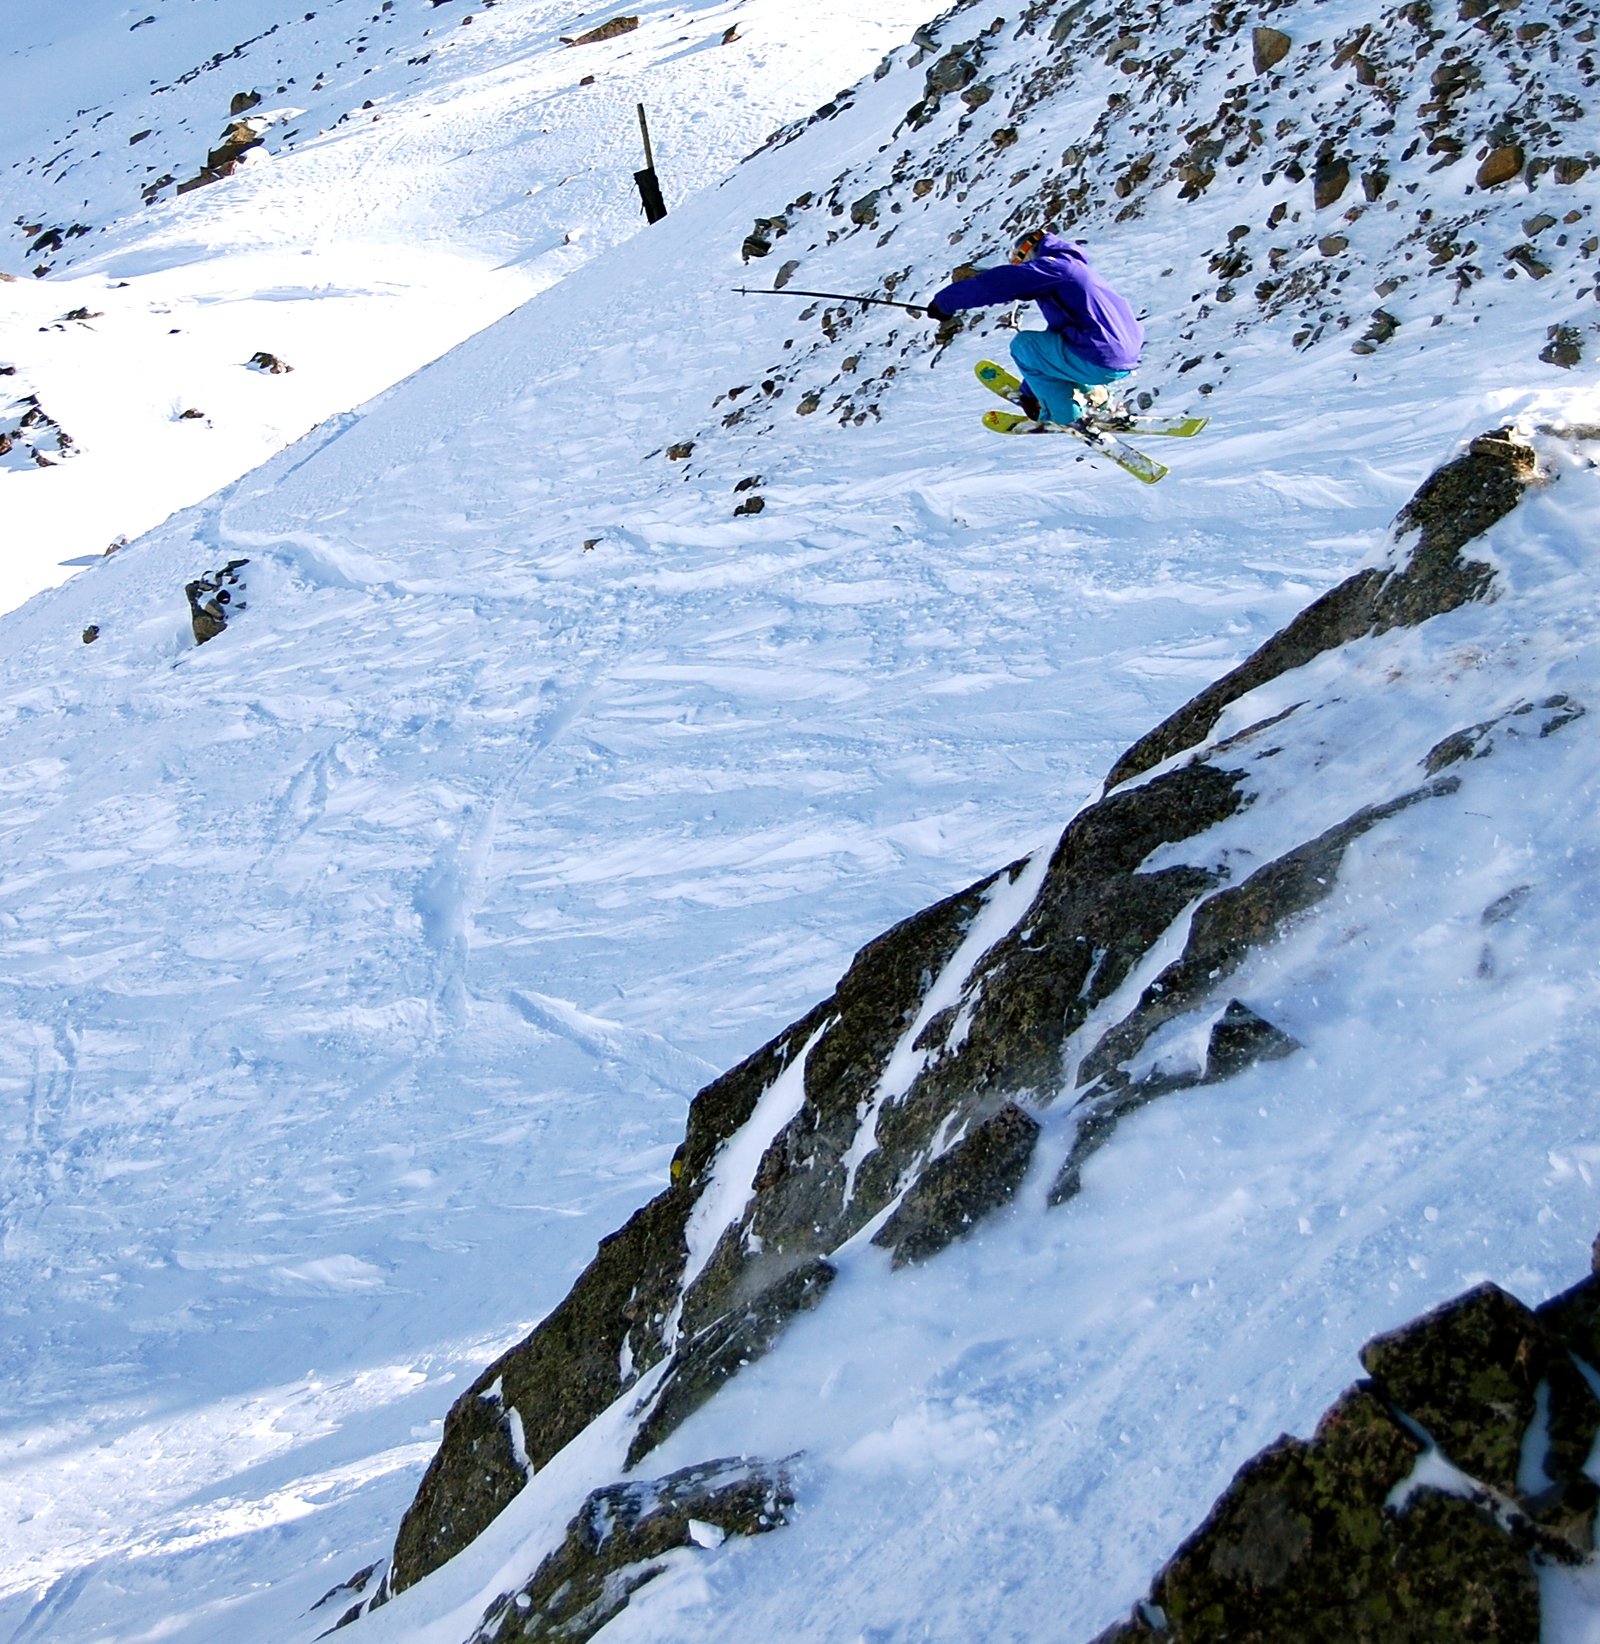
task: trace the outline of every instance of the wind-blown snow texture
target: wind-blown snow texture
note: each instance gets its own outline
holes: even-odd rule
[[[314,1600],[387,1550],[455,1392],[560,1297],[601,1236],[662,1183],[690,1094],[825,994],[857,946],[899,918],[1051,839],[1125,746],[1365,558],[1422,476],[1484,426],[1596,418],[1593,370],[1540,360],[1555,327],[1592,337],[1592,175],[1476,188],[1476,154],[1417,153],[1354,224],[1266,152],[1184,201],[1156,163],[1121,195],[1122,164],[1169,140],[1100,119],[1119,32],[1080,52],[1089,72],[1011,111],[1056,15],[1019,37],[1017,6],[969,6],[825,120],[705,188],[633,241],[630,48],[666,75],[720,63],[722,28],[779,28],[777,7],[659,12],[619,43],[566,50],[573,15],[506,0],[472,22],[403,0],[379,26],[485,53],[478,78],[419,83],[407,120],[459,122],[379,233],[355,135],[315,142],[117,224],[42,280],[7,284],[4,358],[83,447],[69,462],[1,474],[8,533],[34,548],[23,596],[97,541],[225,488],[5,619],[0,659],[0,1046],[4,1597],[11,1639],[310,1638],[335,1618]],[[1242,1460],[1282,1429],[1303,1431],[1351,1375],[1362,1339],[1488,1276],[1534,1301],[1577,1278],[1600,1215],[1595,1127],[1594,478],[1581,445],[1542,442],[1558,478],[1491,538],[1502,597],[1273,688],[1315,695],[1326,755],[1375,769],[1522,701],[1565,691],[1592,711],[1558,737],[1505,739],[1441,813],[1424,806],[1350,851],[1334,901],[1240,983],[1308,1053],[1139,1114],[1091,1161],[1079,1199],[1047,1215],[1039,1182],[982,1238],[887,1280],[884,1253],[860,1250],[817,1311],[648,1460],[652,1474],[715,1454],[806,1452],[789,1529],[676,1560],[607,1630],[607,1639],[1086,1637],[1123,1611]],[[993,313],[944,348],[911,316],[731,295],[797,257],[796,285],[928,295],[962,255],[992,255],[1073,146],[1129,149],[1094,162],[1077,222],[1154,335],[1143,385],[1215,419],[1153,489],[1044,441],[994,441],[969,366],[1005,344]],[[587,1433],[461,1558],[360,1625],[356,1637],[457,1640],[538,1561],[588,1490],[617,1476],[622,1423]],[[918,17],[841,5],[743,73],[762,118],[687,89],[655,133],[665,178],[698,127],[698,181],[873,63]],[[1198,80],[1162,131],[1233,94],[1267,135],[1305,104],[1356,105],[1357,69],[1326,66],[1360,9],[1333,3],[1273,18],[1318,58],[1311,82],[1254,74],[1249,29],[1226,17],[1184,59]],[[125,211],[135,83],[178,75],[243,38],[238,25],[157,66],[135,15],[81,9],[91,51],[42,32],[32,63],[102,63],[120,166],[47,221]],[[467,201],[557,186],[529,127],[615,151],[581,211],[512,203],[476,238]],[[292,416],[251,410],[205,465],[172,415],[299,389],[316,334],[339,354]],[[7,154],[41,156],[88,97],[17,57],[38,112],[7,117]],[[924,126],[897,128],[947,46],[987,38],[988,103],[949,94]],[[249,557],[249,609],[195,650],[182,585]],[[138,502],[127,524],[63,499],[90,538],[60,543],[33,492],[102,461],[99,499]],[[1229,847],[1264,854],[1311,822],[1289,763]],[[1211,265],[1243,225],[1258,270],[1303,268],[1306,296],[1284,310]],[[447,286],[460,304],[388,361],[387,269],[427,308]],[[236,480],[301,426],[386,384],[537,287],[536,301]],[[160,303],[204,343],[202,379],[157,371]],[[1471,207],[1483,250],[1443,259],[1406,235]],[[253,73],[238,69],[190,118],[197,166]],[[811,192],[765,262],[741,261],[743,236]],[[1139,49],[1153,63],[1203,20],[1173,7]],[[393,248],[444,223],[452,240],[431,272]],[[295,215],[348,225],[320,254],[278,226]],[[1352,354],[1382,281],[1395,338]],[[1417,119],[1433,66],[1423,52],[1394,118]],[[1555,7],[1524,6],[1568,52],[1545,76],[1577,75]],[[451,164],[479,145],[501,151],[453,193]],[[281,379],[244,369],[257,347],[297,366]],[[296,175],[273,221],[264,176]],[[34,332],[80,304],[106,317]],[[1561,1637],[1593,1626],[1579,1592]],[[295,305],[324,283],[360,296]],[[1544,279],[1504,251],[1537,245]],[[351,63],[336,109],[360,107]]]

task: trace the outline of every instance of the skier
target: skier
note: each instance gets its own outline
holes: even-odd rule
[[[1032,421],[1069,425],[1078,421],[1097,388],[1122,380],[1137,366],[1144,338],[1143,328],[1127,302],[1094,270],[1080,244],[1043,229],[1032,229],[1018,239],[1009,263],[946,286],[924,307],[928,318],[942,323],[961,310],[1023,299],[1037,300],[1048,330],[1017,332],[1010,350],[1024,378],[1016,403]]]

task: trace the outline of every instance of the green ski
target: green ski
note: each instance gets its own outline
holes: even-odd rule
[[[1111,403],[1096,405],[1091,401],[1085,409],[1085,419],[1094,427],[1115,432],[1134,432],[1164,437],[1185,438],[1193,437],[1206,427],[1209,419],[1192,415],[1163,416],[1131,412],[1124,406]],[[992,361],[982,360],[975,367],[975,374],[983,384],[1008,402],[1017,404],[1022,381],[1011,372]]]
[[[1041,434],[1067,434],[1108,457],[1136,478],[1147,484],[1154,484],[1168,473],[1167,467],[1131,445],[1115,433],[1082,423],[1062,424],[1035,421],[1020,414],[995,410],[984,414],[984,426],[997,433],[1026,435]]]

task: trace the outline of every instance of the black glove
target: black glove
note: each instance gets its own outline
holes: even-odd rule
[[[953,318],[953,314],[940,307],[935,300],[924,304],[924,312],[927,318],[935,323],[943,323]]]

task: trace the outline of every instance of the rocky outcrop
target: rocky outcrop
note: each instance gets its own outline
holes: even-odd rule
[[[224,631],[232,615],[246,608],[244,583],[241,573],[250,561],[237,558],[216,571],[185,584],[185,594],[189,605],[192,630],[196,645],[204,644]]]
[[[1285,1435],[1242,1468],[1211,1512],[1162,1570],[1129,1620],[1103,1632],[1094,1644],[1266,1644],[1289,1637],[1343,1644],[1424,1644],[1455,1637],[1539,1644],[1539,1564],[1580,1564],[1592,1555],[1597,1489],[1583,1469],[1600,1429],[1600,1405],[1590,1384],[1600,1382],[1600,1281],[1593,1276],[1534,1312],[1493,1284],[1482,1284],[1417,1321],[1367,1343],[1360,1356],[1370,1378],[1350,1388],[1323,1418],[1309,1443]]]
[[[269,121],[256,117],[232,119],[214,147],[208,153],[206,162],[195,175],[177,183],[176,194],[182,195],[232,175],[247,154],[262,146]],[[157,193],[163,184],[155,184]]]
[[[633,31],[639,27],[640,19],[638,15],[621,15],[613,18],[602,24],[580,34],[572,36],[559,36],[561,43],[568,46],[578,46],[603,42]]]
[[[1394,523],[1399,542],[1415,539],[1407,560],[1392,569],[1363,569],[1320,598],[1252,655],[1135,744],[1117,761],[1107,779],[1108,788],[1118,786],[1203,740],[1229,704],[1266,682],[1352,640],[1397,626],[1409,626],[1483,595],[1491,575],[1488,565],[1463,556],[1461,550],[1512,509],[1534,473],[1534,450],[1507,429],[1474,439],[1467,452],[1429,477]]]
[[[694,1548],[713,1549],[730,1536],[754,1536],[782,1526],[794,1501],[793,1485],[784,1466],[730,1458],[690,1467],[656,1481],[619,1484],[592,1492],[569,1525],[561,1545],[543,1561],[528,1583],[492,1604],[471,1644],[584,1644],[626,1605],[632,1593],[664,1571],[673,1553]]]
[[[487,1368],[449,1412],[441,1446],[399,1531],[387,1590],[410,1586],[470,1542],[550,1459],[600,1414],[633,1393],[624,1466],[632,1470],[744,1366],[773,1348],[798,1314],[825,1307],[840,1248],[868,1228],[892,1270],[928,1260],[1030,1195],[1036,1212],[1075,1194],[1085,1161],[1136,1107],[1297,1053],[1295,1037],[1241,996],[1235,978],[1247,959],[1330,893],[1353,842],[1459,787],[1456,757],[1412,768],[1390,792],[1361,804],[1336,787],[1334,820],[1238,879],[1204,836],[1221,832],[1254,801],[1259,769],[1299,730],[1294,706],[1208,744],[1222,709],[1252,688],[1353,639],[1423,622],[1490,593],[1493,573],[1470,544],[1513,506],[1535,471],[1531,449],[1498,432],[1434,474],[1397,518],[1392,563],[1351,579],[1119,761],[1102,798],[1069,823],[1053,850],[1017,862],[898,925],[861,950],[831,996],[695,1099],[667,1188],[607,1241],[566,1298],[532,1334]],[[1418,1448],[1402,1429],[1382,1427],[1369,1399],[1341,1412],[1327,1443],[1354,1448],[1385,1492],[1407,1473]],[[1287,1513],[1320,1490],[1321,1450],[1292,1444],[1265,1465]],[[1479,1537],[1478,1516],[1450,1502],[1420,1505],[1404,1533],[1437,1519],[1452,1536]],[[1042,1118],[1067,1093],[1075,1106],[1065,1156],[1041,1162]],[[1172,1026],[1204,1031],[1204,1054],[1184,1063],[1151,1051]],[[1538,714],[1506,719],[1552,731],[1575,717],[1576,705],[1547,703]],[[1520,1575],[1493,1602],[1518,1615]],[[1342,1530],[1372,1553],[1365,1518]],[[1485,745],[1503,729],[1467,727]],[[1401,1380],[1387,1358],[1373,1375]]]

